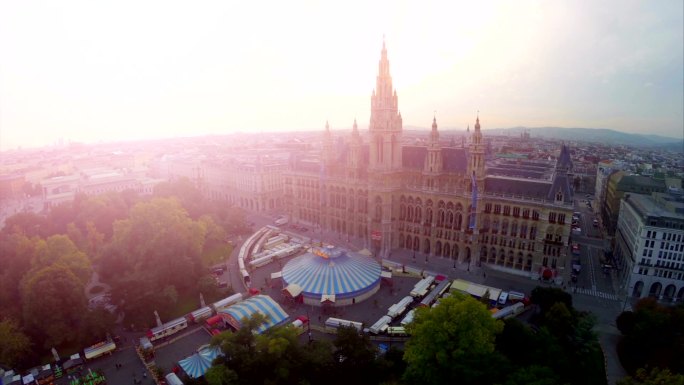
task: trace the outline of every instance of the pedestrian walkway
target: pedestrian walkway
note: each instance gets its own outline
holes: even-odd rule
[[[600,291],[593,289],[577,288],[574,290],[576,294],[577,293],[611,300],[618,301],[620,300],[617,295]]]

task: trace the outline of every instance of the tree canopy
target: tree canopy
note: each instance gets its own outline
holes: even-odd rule
[[[634,312],[624,312],[618,316],[616,323],[623,336],[618,346],[618,354],[623,365],[630,374],[636,374],[637,368],[656,367],[667,368],[675,374],[684,374],[684,306],[671,307],[661,306],[654,298],[647,298],[639,301],[635,307]]]
[[[504,323],[493,319],[486,307],[471,297],[459,294],[455,294],[450,297],[441,300],[440,305],[434,308],[419,308],[413,322],[408,325],[407,329],[411,337],[406,346],[404,358],[407,363],[405,378],[409,383],[437,384],[452,383],[476,383],[478,378],[486,373],[479,370],[487,370],[476,363],[490,360],[494,352],[496,335],[502,331]]]
[[[13,367],[21,363],[25,357],[29,355],[31,350],[31,344],[29,339],[18,327],[15,321],[8,319],[0,320],[0,363]]]
[[[178,200],[171,198],[155,198],[147,202],[140,202],[131,209],[129,218],[114,223],[114,231],[111,242],[105,247],[100,263],[100,271],[103,278],[112,285],[111,297],[126,315],[128,323],[140,326],[148,325],[153,321],[152,313],[155,309],[162,312],[174,305],[178,293],[195,293],[197,283],[207,267],[202,258],[208,238],[215,239],[222,233],[209,217],[203,217],[196,221],[191,219]]]
[[[45,348],[56,346],[65,342],[77,340],[80,321],[87,309],[87,303],[82,282],[68,267],[62,264],[56,264],[35,271],[25,276],[22,285],[23,318],[25,324],[33,334],[45,336]]]

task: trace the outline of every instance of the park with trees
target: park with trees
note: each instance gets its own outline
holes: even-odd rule
[[[160,184],[151,197],[141,197],[130,191],[92,196],[78,195],[73,202],[61,204],[42,214],[20,213],[8,218],[0,234],[0,324],[0,363],[10,367],[25,368],[45,359],[53,347],[66,354],[102,340],[113,330],[118,316],[125,327],[141,330],[154,325],[154,309],[164,318],[177,317],[198,307],[200,291],[208,302],[217,299],[231,290],[218,289],[208,267],[224,260],[233,248],[225,241],[229,235],[248,231],[242,210],[232,207],[224,207],[204,199],[187,179],[174,182]],[[104,294],[108,302],[117,308],[116,314],[112,314],[101,306],[91,306],[88,301],[88,291]],[[107,288],[87,287],[95,271]]]

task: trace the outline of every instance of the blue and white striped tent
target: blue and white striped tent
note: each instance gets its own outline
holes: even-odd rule
[[[205,345],[205,346],[198,349],[198,353],[203,357],[211,362],[217,357],[223,355],[219,346],[217,346]]]
[[[266,316],[266,321],[256,330],[259,334],[272,327],[285,323],[289,316],[282,308],[282,307],[269,296],[265,295],[257,295],[229,307],[225,309],[219,310],[219,315],[235,329],[240,329],[242,326],[242,320],[246,318],[249,319],[254,313],[260,313]]]
[[[204,375],[211,366],[211,361],[204,357],[198,352],[184,359],[179,361],[179,365],[187,375],[193,378],[198,378]]]
[[[308,298],[319,299],[325,296],[334,296],[339,299],[352,298],[371,290],[380,282],[381,266],[372,258],[361,254],[338,250],[329,257],[308,253],[289,261],[283,268],[283,279],[287,285],[298,284],[303,290],[303,295]]]
[[[180,361],[179,364],[188,376],[195,378],[203,376],[210,367],[215,358],[223,354],[218,346],[205,345],[199,348],[197,352],[190,356]]]

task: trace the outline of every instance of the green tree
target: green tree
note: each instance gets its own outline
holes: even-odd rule
[[[669,370],[655,367],[648,371],[643,368],[638,369],[633,377],[626,377],[618,381],[616,385],[684,385],[684,375],[673,373]]]
[[[84,315],[78,331],[80,337],[80,341],[83,346],[87,346],[104,340],[109,332],[111,334],[115,326],[115,316],[103,307],[98,307],[88,310]]]
[[[31,344],[29,338],[20,330],[15,321],[8,319],[0,320],[0,362],[11,367],[18,365],[28,356],[31,350]]]
[[[155,198],[148,202],[140,202],[131,209],[129,218],[115,222],[112,240],[104,250],[99,264],[101,275],[112,287],[112,297],[125,313],[127,323],[135,322],[129,318],[141,316],[137,312],[142,303],[147,309],[146,314],[151,314],[155,301],[161,301],[156,305],[164,307],[164,298],[173,299],[173,296],[158,296],[159,289],[174,285],[179,296],[196,292],[195,284],[205,269],[200,258],[205,244],[206,228],[201,222],[191,220],[178,201],[174,199]]]
[[[58,346],[63,343],[75,340],[77,335],[77,330],[81,323],[81,319],[87,308],[83,284],[69,268],[61,264],[56,264],[30,273],[23,278],[21,291],[22,296],[24,323],[34,335],[44,337],[44,347]]]
[[[173,197],[178,199],[192,218],[198,218],[203,214],[207,213],[206,203],[204,197],[199,189],[187,178],[182,178],[171,182],[164,182],[155,186],[154,192],[154,196],[166,198]]]
[[[623,365],[629,374],[634,374],[638,368],[649,367],[658,367],[667,368],[675,373],[684,374],[684,307],[680,305],[676,307],[666,307],[659,304],[652,298],[646,298],[639,301],[635,307],[633,314],[626,312],[618,316],[618,325],[623,334],[623,338],[618,345],[618,354]]]
[[[561,383],[557,375],[548,367],[536,365],[529,365],[531,366],[520,367],[511,374],[503,385],[555,385]]]
[[[31,262],[36,254],[39,238],[36,237],[32,239],[28,238],[23,234],[17,233],[0,235],[0,304],[2,304],[2,310],[3,316],[7,317],[11,316],[17,319],[21,319],[22,315],[21,308],[21,300],[19,288],[19,283],[24,275],[31,269]]]
[[[555,302],[544,315],[544,324],[554,336],[562,336],[568,339],[572,337],[575,325],[575,320],[573,315],[563,302]]]
[[[5,224],[3,228],[3,234],[21,234],[27,237],[46,236],[49,231],[49,226],[45,217],[41,215],[30,212],[26,213],[22,212],[9,217],[5,220]]]
[[[117,220],[127,219],[130,208],[129,204],[124,198],[124,193],[109,192],[105,194],[94,196],[79,195],[74,201],[75,217],[75,222],[81,230],[85,233],[89,222],[106,239],[110,239],[113,232],[113,223]]]
[[[228,368],[224,365],[216,365],[209,368],[205,375],[206,382],[210,385],[229,385],[238,384],[238,377],[236,372]]]
[[[482,378],[487,375],[486,371],[494,371],[491,367],[487,368],[476,363],[485,363],[494,359],[495,336],[503,330],[503,323],[493,319],[485,306],[468,296],[457,294],[441,300],[439,307],[418,309],[414,320],[407,328],[411,338],[406,344],[404,358],[407,363],[405,378],[409,383],[438,384],[449,383],[474,383],[481,382]]]
[[[201,293],[207,301],[208,301],[217,297],[218,289],[215,279],[212,275],[203,275],[198,279],[197,286],[198,294]]]
[[[334,357],[336,364],[336,371],[333,373],[335,378],[344,378],[351,383],[360,384],[375,384],[380,382],[379,373],[375,364],[375,359],[376,349],[372,344],[368,336],[364,334],[360,334],[357,329],[350,327],[343,327],[338,329],[336,337],[333,342],[334,348]]]
[[[68,236],[64,235],[53,235],[44,241],[39,241],[34,259],[32,263],[34,269],[40,269],[46,266],[57,264],[62,264],[71,270],[79,279],[84,285],[89,281],[92,273],[91,264],[85,253],[81,252]]]
[[[564,291],[558,288],[537,287],[531,291],[531,302],[539,306],[542,315],[548,311],[555,303],[559,302],[564,303],[567,309],[572,309],[572,296]]]

